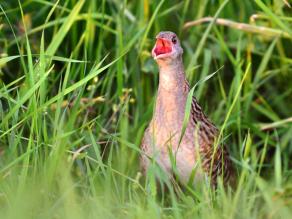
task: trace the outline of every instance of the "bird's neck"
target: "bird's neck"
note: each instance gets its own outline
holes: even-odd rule
[[[186,79],[185,78],[183,62],[181,57],[178,57],[178,58],[168,62],[169,61],[164,61],[158,62],[159,70],[159,83],[158,96],[160,92],[161,93],[169,92],[173,94],[174,95],[183,91]]]
[[[180,123],[182,123],[184,116],[185,106],[189,89],[187,82],[185,77],[183,64],[181,59],[174,62],[164,64],[164,62],[159,63],[159,85],[154,116],[156,125],[158,126],[165,125],[170,128],[173,126],[180,127]]]

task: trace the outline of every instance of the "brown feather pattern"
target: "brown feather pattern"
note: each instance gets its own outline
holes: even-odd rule
[[[225,145],[214,145],[217,137],[218,137],[218,130],[214,124],[209,120],[202,110],[195,97],[194,96],[192,100],[191,115],[191,119],[195,126],[199,126],[199,136],[203,138],[204,145],[200,145],[199,150],[201,157],[202,162],[202,166],[205,172],[210,176],[212,185],[216,185],[217,181],[217,177],[222,175],[223,177],[224,183],[227,183],[234,172],[230,159],[230,157]],[[185,81],[187,87],[189,92],[189,82]]]

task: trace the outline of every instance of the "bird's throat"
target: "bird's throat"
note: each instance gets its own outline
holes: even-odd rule
[[[178,92],[183,91],[185,82],[185,78],[184,69],[181,57],[178,58],[171,61],[167,60],[165,61],[163,60],[158,62],[159,70],[159,91],[162,90],[169,92],[174,94]]]

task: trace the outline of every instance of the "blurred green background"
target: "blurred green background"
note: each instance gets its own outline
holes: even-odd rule
[[[291,2],[285,0],[247,1],[231,0],[222,1],[204,0],[168,1],[68,0],[56,1],[34,0],[0,1],[0,212],[1,218],[292,218],[292,161],[292,33]],[[195,95],[206,113],[220,129],[224,123],[224,140],[231,152],[232,159],[238,171],[238,185],[232,191],[221,186],[215,191],[205,186],[176,188],[167,182],[168,191],[161,191],[152,176],[158,174],[155,169],[146,177],[142,177],[139,168],[139,146],[144,130],[151,118],[158,84],[158,69],[151,56],[156,34],[163,30],[169,30],[177,33],[184,49],[184,61],[186,73],[192,87],[201,80],[195,90]],[[222,22],[206,22],[186,28],[186,22],[197,20],[206,17],[223,18]],[[215,72],[214,76],[207,80],[203,79]]]

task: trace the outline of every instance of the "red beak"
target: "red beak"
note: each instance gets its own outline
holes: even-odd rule
[[[164,54],[172,52],[172,45],[171,41],[161,38],[158,38],[156,42],[156,44],[154,50],[155,55],[157,56],[161,54]]]

